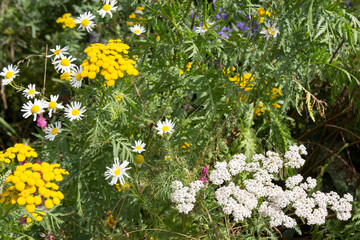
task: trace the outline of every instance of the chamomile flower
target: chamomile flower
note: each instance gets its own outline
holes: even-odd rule
[[[34,103],[30,101],[23,105],[21,111],[24,112],[23,117],[26,118],[30,117],[32,114],[34,118],[34,121],[36,121],[37,115],[40,114],[44,112],[44,109],[47,105],[46,101],[42,100],[35,99],[34,102]]]
[[[278,33],[279,35],[279,31],[276,27],[277,22],[276,24],[275,22],[272,26],[268,20],[267,22],[265,22],[266,29],[265,27],[260,33],[265,35],[266,39],[268,40],[269,38],[273,36],[275,39]]]
[[[166,120],[162,122],[160,121],[157,122],[157,127],[154,129],[158,130],[158,134],[161,135],[163,135],[165,133],[171,133],[173,130],[175,125],[171,120],[165,119]]]
[[[2,81],[2,85],[4,86],[7,85],[15,79],[18,75],[19,71],[17,66],[13,66],[12,64],[6,67],[5,66],[0,74],[0,76],[4,77]]]
[[[27,99],[31,99],[34,98],[35,95],[40,93],[37,91],[36,90],[35,84],[29,84],[27,89],[23,90],[23,94]]]
[[[55,66],[56,64],[55,69],[60,71],[61,73],[65,73],[65,72],[69,73],[73,70],[75,69],[76,65],[71,63],[77,59],[72,57],[73,56],[64,57],[66,56],[61,56],[61,59],[53,62],[53,63]]]
[[[61,122],[55,122],[55,124],[50,124],[50,127],[47,127],[45,131],[45,138],[51,140],[49,141],[53,141],[58,134],[62,132],[61,126]]]
[[[195,32],[199,34],[203,34],[203,33],[207,32],[208,28],[212,26],[213,24],[214,26],[214,22],[208,23],[207,22],[203,24],[200,24],[200,27],[196,27],[195,30]]]
[[[85,29],[90,33],[95,25],[95,23],[91,20],[95,18],[95,17],[90,11],[83,14],[80,14],[80,15],[74,22],[79,24],[79,28]]]
[[[86,112],[86,107],[81,107],[81,103],[74,101],[76,102],[72,102],[66,106],[64,110],[65,110],[65,116],[69,118],[71,120],[69,121],[77,120],[81,120],[81,119],[84,115],[85,110]]]
[[[120,165],[118,156],[117,158],[114,158],[114,163],[111,168],[109,167],[107,167],[107,171],[105,173],[106,179],[112,178],[110,184],[111,185],[115,185],[118,181],[119,180],[121,185],[124,185],[125,183],[124,176],[129,177],[131,177],[125,171],[132,168],[125,168],[128,166],[129,162],[127,161],[125,161]]]
[[[61,103],[57,103],[57,101],[59,97],[59,95],[50,95],[50,102],[48,104],[49,113],[49,117],[53,116],[52,115],[52,111],[53,112],[55,113],[57,108],[62,109],[64,108],[62,104]]]
[[[144,149],[146,145],[144,142],[143,144],[141,140],[137,141],[135,141],[135,146],[130,146],[133,148],[133,152],[141,153],[142,152],[146,150]]]
[[[80,64],[80,67],[76,66],[75,70],[71,75],[70,84],[75,88],[80,88],[82,83],[83,77],[82,78],[81,73],[83,70],[82,66]]]
[[[146,32],[146,31],[145,27],[144,27],[140,25],[135,25],[132,27],[130,27],[131,32],[136,33],[134,34],[139,35],[145,32]]]
[[[104,2],[104,4],[101,10],[97,11],[102,18],[104,18],[107,13],[112,17],[112,12],[110,11],[115,11],[118,7],[114,5],[117,3],[116,0],[107,0],[102,2]]]
[[[62,57],[60,56],[68,55],[70,54],[66,51],[70,48],[67,46],[66,46],[62,48],[61,47],[60,45],[56,45],[55,49],[50,49],[50,51],[54,54],[52,54],[47,57],[51,57],[54,56],[54,60],[60,59]]]

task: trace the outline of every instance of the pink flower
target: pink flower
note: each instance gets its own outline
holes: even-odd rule
[[[47,126],[47,122],[46,120],[42,115],[41,113],[40,116],[37,121],[37,126],[43,128],[41,129],[45,129]]]
[[[208,182],[207,173],[208,175],[208,170],[209,166],[206,164],[204,168],[202,169],[200,178],[199,180],[203,182],[203,183]]]

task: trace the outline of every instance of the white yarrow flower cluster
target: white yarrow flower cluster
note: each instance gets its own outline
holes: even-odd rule
[[[284,158],[286,159],[285,163],[285,167],[298,168],[299,168],[304,165],[305,161],[301,156],[301,154],[303,155],[307,155],[306,149],[305,149],[304,145],[300,145],[299,147],[295,145],[294,145],[289,148],[289,149],[290,150],[285,153]]]
[[[215,170],[212,171],[209,177],[209,180],[214,183],[212,184],[219,185],[220,185],[224,183],[224,181],[229,181],[231,178],[231,176],[228,170],[227,169],[227,163],[225,162],[216,162],[215,167],[214,165]]]
[[[286,190],[272,182],[274,178],[274,174],[277,174],[283,166],[298,168],[302,166],[305,161],[300,154],[307,154],[305,147],[302,145],[298,147],[294,145],[290,147],[289,151],[285,153],[284,160],[275,152],[268,151],[265,156],[261,154],[255,154],[250,161],[246,162],[246,157],[242,154],[234,155],[228,165],[226,162],[216,162],[214,168],[209,177],[210,181],[215,185],[221,185],[231,180],[231,176],[235,177],[239,174],[243,173],[248,177],[242,183],[242,187],[237,186],[231,181],[228,186],[222,186],[216,190],[215,196],[224,213],[228,215],[232,215],[236,221],[241,221],[252,216],[252,210],[257,207],[260,198],[262,198],[261,204],[258,211],[264,217],[270,217],[270,227],[276,227],[282,225],[288,228],[296,227],[297,223],[294,219],[286,215],[284,211],[288,206],[292,206],[296,215],[305,219],[309,225],[319,225],[325,223],[329,205],[340,220],[348,220],[351,216],[351,206],[352,196],[349,194],[341,198],[337,194],[333,192],[326,194],[319,191],[310,195],[309,192],[317,186],[316,179],[309,177],[304,181],[303,177],[299,174],[288,178],[285,182]]]
[[[198,181],[191,182],[188,187],[184,187],[182,183],[179,181],[174,181],[171,186],[174,191],[171,195],[171,201],[177,204],[176,209],[181,213],[183,213],[188,214],[193,208],[196,201],[195,197],[199,190],[204,186],[202,182],[198,180]]]
[[[245,219],[251,217],[252,211],[258,204],[258,200],[256,196],[246,190],[242,189],[238,186],[231,182],[228,187],[224,186],[216,190],[215,195],[218,202],[223,208],[224,213],[229,215],[232,214],[235,221],[241,221]]]

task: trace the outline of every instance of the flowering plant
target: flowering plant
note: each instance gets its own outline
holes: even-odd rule
[[[27,24],[10,21],[14,29],[0,26],[6,36],[4,56],[0,70],[1,92],[0,131],[7,134],[0,138],[0,161],[2,222],[12,219],[11,224],[0,225],[5,237],[14,238],[25,234],[35,238],[97,238],[171,239],[184,238],[197,239],[270,238],[326,235],[332,224],[339,225],[338,235],[352,236],[357,229],[358,198],[356,194],[358,175],[353,152],[359,141],[358,123],[351,123],[358,112],[357,98],[359,93],[357,74],[357,38],[360,27],[354,6],[324,1],[249,1],[240,3],[234,0],[220,1],[163,1],[141,0],[141,6],[131,1],[102,0],[79,3],[71,0],[42,2],[37,5],[24,0],[19,11],[5,11],[4,20],[20,19]],[[50,9],[58,9],[53,16],[43,15]],[[10,147],[12,142],[29,143]],[[28,41],[12,41],[21,37]],[[31,28],[27,37],[22,34]]]

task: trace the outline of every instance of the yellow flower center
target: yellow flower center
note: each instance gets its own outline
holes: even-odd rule
[[[105,11],[109,11],[111,8],[112,7],[108,4],[105,4],[103,7],[104,12]]]
[[[88,19],[83,19],[85,20],[82,20],[81,24],[84,28],[85,27],[89,25],[89,20]]]
[[[63,51],[59,49],[54,51],[54,55],[59,55],[61,51],[62,52]]]
[[[67,58],[63,58],[65,59],[62,59],[60,63],[61,63],[62,66],[66,66],[65,67],[70,65],[70,62]]]
[[[114,173],[116,176],[120,175],[121,171],[119,166],[114,172]]]
[[[135,32],[136,33],[138,34],[142,32],[138,29],[136,29]]]
[[[72,111],[72,115],[75,116],[79,115],[79,110],[77,109],[73,109]]]
[[[202,26],[203,30],[206,30],[207,29],[206,25],[204,25]]]
[[[28,94],[31,95],[35,93],[35,91],[36,90],[32,89],[28,91]]]
[[[166,160],[170,161],[171,159],[172,158],[168,156],[167,155]]]
[[[35,105],[31,107],[31,111],[32,113],[36,113],[40,111],[40,107],[37,105]]]
[[[13,76],[13,72],[7,72],[5,75],[6,80],[7,79],[9,79]]]
[[[136,146],[136,150],[141,150],[141,146]]]
[[[267,34],[270,35],[274,35],[276,32],[274,28],[272,27],[271,27],[267,29]]]
[[[51,101],[49,104],[49,108],[51,109],[55,109],[57,104],[55,101]]]
[[[58,129],[57,128],[53,128],[53,130],[51,132],[52,135],[56,135],[58,133]]]
[[[75,77],[77,81],[80,81],[82,78],[81,73],[78,73],[78,75],[77,73]]]
[[[163,125],[162,130],[165,132],[169,131],[170,128],[168,126],[164,126]]]

